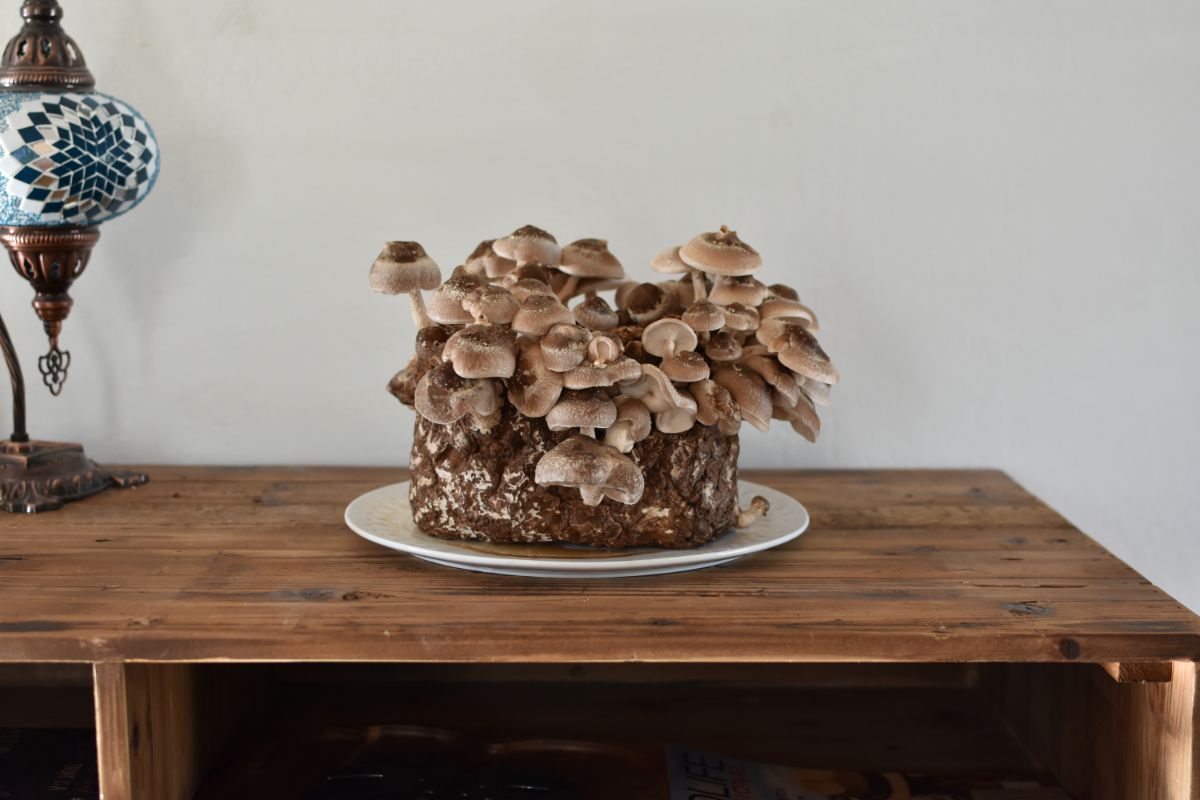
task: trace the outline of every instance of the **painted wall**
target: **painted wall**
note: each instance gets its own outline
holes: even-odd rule
[[[769,276],[796,284],[823,318],[823,339],[845,376],[817,447],[788,435],[746,435],[745,463],[775,466],[999,466],[1193,608],[1200,608],[1200,468],[1200,223],[1200,4],[1071,1],[852,3],[605,0],[433,3],[291,0],[68,0],[66,21],[105,89],[132,102],[154,123],[165,154],[161,183],[144,207],[107,227],[63,335],[76,360],[64,398],[32,390],[31,421],[38,435],[84,440],[95,456],[111,461],[396,464],[406,461],[412,418],[382,388],[412,349],[408,304],[367,291],[366,268],[386,238],[419,238],[448,271],[482,239],[531,221],[566,239],[602,235],[638,275],[656,249],[727,222],[765,254]],[[0,279],[0,304],[29,363],[44,347],[25,285],[11,274]],[[6,38],[19,24],[14,0],[0,20]]]

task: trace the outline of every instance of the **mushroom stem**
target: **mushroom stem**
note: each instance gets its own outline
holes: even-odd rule
[[[429,316],[420,291],[414,290],[409,293],[411,299],[413,318],[418,330],[435,325],[434,321]]]
[[[581,427],[579,430],[582,435],[587,436],[594,439],[596,438],[596,429],[593,427]]]
[[[752,500],[749,507],[744,509],[740,509],[734,526],[740,529],[748,527],[769,511],[769,502],[764,498],[760,496],[755,496]]]
[[[705,300],[707,299],[707,292],[703,273],[699,270],[693,269],[691,273],[694,294],[693,303]]]
[[[580,494],[584,504],[590,507],[594,507],[600,505],[604,497],[603,487],[594,485],[585,485],[580,487]]]
[[[575,291],[580,281],[580,276],[570,276],[567,281],[558,292],[557,296],[561,302],[566,303]]]

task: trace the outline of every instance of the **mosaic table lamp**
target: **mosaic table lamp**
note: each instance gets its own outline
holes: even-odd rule
[[[63,391],[71,354],[59,348],[59,336],[73,303],[68,290],[84,270],[100,234],[99,224],[129,211],[148,195],[159,172],[159,150],[149,125],[131,106],[94,90],[95,82],[76,43],[61,29],[62,8],[53,0],[25,0],[22,6],[23,28],[8,44],[0,61],[0,237],[17,272],[31,284],[36,294],[32,303],[49,339],[49,351],[37,361],[44,384],[54,396]],[[10,336],[0,318],[0,346],[13,384],[13,434],[0,444],[0,508],[21,513],[58,509],[65,502],[93,495],[109,487],[138,485],[148,480],[145,474],[107,471],[86,457],[81,445],[31,440],[26,430],[24,379]]]

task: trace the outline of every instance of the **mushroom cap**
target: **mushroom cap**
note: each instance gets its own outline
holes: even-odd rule
[[[785,368],[774,358],[764,355],[753,355],[742,359],[741,365],[757,374],[791,404],[798,402],[801,392],[800,384],[789,370]]]
[[[665,357],[675,352],[694,350],[698,343],[696,332],[682,320],[677,318],[662,318],[648,325],[642,333],[641,341],[646,352],[658,357]]]
[[[575,428],[607,428],[617,420],[617,408],[613,401],[603,394],[596,392],[570,391],[563,394],[546,416],[546,423],[552,431],[560,431]]]
[[[510,288],[519,281],[527,279],[534,279],[550,287],[552,283],[553,273],[552,269],[545,264],[538,262],[529,262],[520,264],[502,278],[503,285]]]
[[[532,278],[524,278],[510,285],[509,290],[518,301],[522,303],[531,296],[536,295],[543,295],[558,298],[551,286],[536,279]]]
[[[606,240],[586,238],[573,242],[562,249],[560,271],[570,276],[582,278],[595,278],[608,280],[623,279],[625,274],[620,261],[609,251]]]
[[[796,378],[803,392],[808,395],[815,405],[822,406],[827,406],[831,405],[831,385],[805,377],[797,374]]]
[[[776,283],[767,287],[770,294],[782,298],[797,301],[799,301],[799,294],[794,288],[780,283]]]
[[[769,346],[771,350],[775,351],[780,362],[789,369],[805,377],[827,384],[837,384],[840,380],[838,370],[813,335],[800,326],[790,326],[784,333],[772,340]]]
[[[474,322],[474,316],[464,308],[464,302],[471,293],[486,286],[485,282],[472,275],[461,274],[448,280],[435,290],[428,300],[427,309],[430,318],[442,325],[460,325]]]
[[[501,286],[493,284],[489,284],[473,291],[463,300],[463,308],[476,319],[482,319],[492,324],[509,324],[520,306],[520,302],[507,290]]]
[[[801,393],[797,401],[793,403],[778,393],[774,396],[773,418],[789,421],[793,430],[814,444],[820,432],[820,419],[812,402],[808,395]]]
[[[552,327],[541,339],[541,347],[547,367],[556,372],[565,372],[583,363],[591,336],[588,330],[574,324],[561,323]]]
[[[570,311],[553,295],[534,294],[527,297],[522,303],[520,308],[514,316],[511,323],[513,330],[535,336],[543,336],[555,325],[574,322]]]
[[[401,294],[435,290],[442,281],[439,267],[418,242],[394,241],[386,244],[371,266],[369,277],[370,286],[373,291],[386,294]]]
[[[618,293],[617,299],[619,306],[635,324],[646,325],[662,317],[673,304],[673,296],[654,284],[648,283],[643,283],[635,286],[622,293]]]
[[[563,486],[583,489],[588,488],[599,491],[584,492],[585,502],[597,505],[604,495],[621,503],[632,505],[639,501],[644,491],[644,478],[641,471],[633,461],[615,449],[586,436],[576,435],[566,439],[542,457],[535,468],[535,481],[541,486]]]
[[[697,404],[697,421],[706,426],[716,426],[725,436],[737,435],[742,423],[741,410],[728,390],[710,379],[697,382],[687,388]]]
[[[716,362],[729,362],[736,361],[743,356],[743,347],[736,337],[726,331],[720,331],[712,334],[704,346],[704,350],[709,359]]]
[[[501,256],[495,252],[493,245],[495,240],[483,240],[466,259],[465,266],[472,271],[477,273],[481,271],[488,279],[495,279],[502,278],[516,267],[516,262]]]
[[[694,400],[687,398],[692,407],[677,407],[655,414],[655,425],[663,434],[677,434],[687,432],[693,428],[697,420],[697,412],[694,406]]]
[[[713,379],[716,383],[729,391],[741,410],[742,418],[760,430],[767,431],[772,414],[772,398],[771,391],[761,377],[755,373],[738,365],[723,365],[716,368],[713,373]]]
[[[702,355],[693,351],[683,351],[675,353],[672,357],[663,360],[659,368],[673,381],[683,383],[690,383],[705,379],[710,376],[710,369],[708,363]]]
[[[492,247],[499,256],[519,263],[526,262],[539,262],[553,266],[559,265],[562,251],[555,238],[546,231],[531,225],[525,225],[506,237],[495,240]]]
[[[607,364],[615,361],[624,353],[624,346],[618,338],[605,334],[593,334],[587,346],[586,360],[596,365]]]
[[[764,301],[769,294],[768,288],[760,281],[752,276],[724,276],[715,283],[709,295],[709,300],[719,305],[728,305],[734,303],[740,303],[745,306],[756,307]]]
[[[616,312],[604,298],[597,296],[592,296],[575,306],[572,312],[577,322],[592,331],[607,331],[616,328],[619,323],[619,318]]]
[[[427,370],[418,383],[414,397],[414,408],[423,417],[437,424],[450,424],[471,413],[480,416],[488,416],[500,408],[500,396],[495,383],[489,380],[467,380],[458,375],[451,364],[447,363]]]
[[[494,378],[510,378],[515,370],[516,334],[507,328],[493,325],[471,324],[457,331],[446,343],[442,356],[443,360],[452,364],[457,374],[466,379]]]
[[[731,276],[739,276],[748,275],[758,270],[762,263],[761,256],[750,246],[741,240],[734,231],[723,225],[719,232],[711,232],[700,234],[681,247],[679,253],[681,260],[689,266],[714,275]]]
[[[729,329],[741,332],[755,330],[760,326],[760,314],[755,308],[738,303],[732,303],[725,307],[725,324]]]
[[[445,344],[452,334],[451,330],[441,326],[436,325],[424,327],[418,330],[415,341],[415,351],[418,358],[424,360],[436,360],[440,361]]]
[[[562,377],[547,368],[539,342],[532,339],[520,339],[516,370],[512,378],[508,383],[508,398],[516,410],[526,417],[535,418],[544,417],[558,401],[563,388]]]
[[[588,389],[612,386],[616,384],[639,379],[642,373],[642,365],[633,359],[625,356],[620,356],[607,363],[584,363],[562,374],[564,386],[570,389]]]
[[[691,272],[692,268],[680,258],[680,247],[671,247],[661,251],[652,258],[650,265],[655,272],[662,274],[678,274]]]
[[[682,280],[670,280],[657,282],[656,285],[670,296],[672,307],[681,309],[689,307],[695,301],[695,293],[692,281],[688,275]]]
[[[686,397],[680,394],[659,367],[647,364],[642,364],[642,377],[637,381],[621,387],[621,391],[624,395],[640,399],[650,411],[657,414],[674,408],[689,407],[695,412],[695,402],[690,396]]]
[[[773,296],[766,299],[758,309],[762,319],[797,319],[805,321],[809,330],[817,330],[818,326],[815,313],[809,307],[795,300]]]
[[[806,319],[793,319],[773,318],[761,321],[755,332],[755,338],[757,342],[774,352],[770,346],[772,342],[794,328],[801,329],[807,329]]]
[[[623,396],[616,399],[617,411],[617,420],[606,430],[604,443],[626,454],[632,451],[634,445],[648,437],[652,427],[651,413],[639,399]]]
[[[697,333],[708,332],[718,330],[726,324],[726,314],[720,307],[706,300],[700,300],[692,303],[682,315],[682,320]]]

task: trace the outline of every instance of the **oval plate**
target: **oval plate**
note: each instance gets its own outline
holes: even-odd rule
[[[776,490],[748,481],[739,481],[739,496],[746,499],[760,494],[770,502],[770,512],[745,529],[732,531],[701,547],[684,550],[645,548],[614,550],[547,544],[507,544],[439,539],[417,529],[409,504],[409,481],[378,488],[357,498],[346,508],[345,522],[356,534],[372,542],[444,566],[491,573],[533,577],[566,578],[603,578],[663,574],[715,566],[789,542],[806,531],[810,520],[806,508],[795,499]]]

